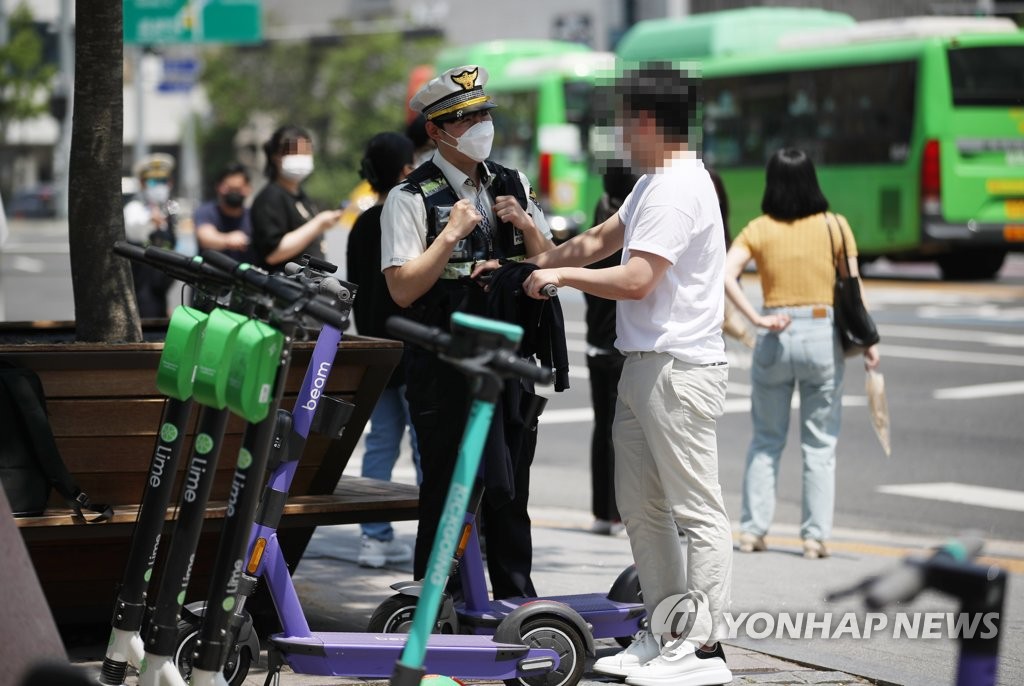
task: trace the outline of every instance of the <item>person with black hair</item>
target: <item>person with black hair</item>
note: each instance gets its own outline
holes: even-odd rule
[[[353,310],[357,330],[360,335],[388,338],[392,336],[385,327],[386,319],[402,312],[389,295],[385,279],[379,268],[381,253],[381,217],[383,202],[389,191],[412,171],[414,147],[408,137],[395,133],[381,133],[374,136],[367,145],[361,164],[361,175],[370,185],[377,197],[377,202],[358,216],[348,237],[347,252],[347,278],[359,287]],[[361,476],[389,481],[400,452],[402,439],[408,429],[414,463],[419,483],[419,453],[405,395],[405,355],[396,368],[375,406],[370,419],[370,431],[366,434]],[[389,522],[361,523],[362,537],[357,561],[359,565],[373,568],[409,561],[412,556],[412,547],[395,539],[393,528]]]
[[[418,167],[423,163],[430,159],[436,149],[436,142],[427,134],[426,125],[427,119],[421,112],[409,123],[406,129],[406,135],[413,143],[415,147],[413,165],[414,168]]]
[[[194,213],[194,223],[198,248],[220,251],[238,261],[252,263],[257,259],[255,252],[250,248],[252,227],[248,208],[244,205],[251,192],[250,176],[245,167],[238,163],[231,163],[218,174],[214,185],[216,198],[199,206]]]
[[[799,387],[803,468],[802,534],[804,558],[815,559],[829,556],[826,542],[832,527],[835,485],[835,451],[839,433],[845,357],[834,330],[833,293],[837,260],[841,262],[844,239],[849,257],[849,274],[858,276],[856,241],[845,216],[828,212],[829,205],[819,185],[813,163],[803,150],[789,148],[776,151],[767,164],[765,190],[761,207],[764,214],[750,222],[733,242],[726,259],[726,294],[759,330],[751,366],[753,435],[747,456],[743,482],[740,546],[742,553],[766,550],[765,538],[773,517],[778,469],[789,426],[792,394]],[[763,294],[763,311],[759,313],[750,303],[737,280],[749,260],[755,260]],[[880,363],[877,344],[864,351],[865,364],[872,369]]]
[[[591,463],[592,509],[594,521],[591,527],[593,534],[616,535],[624,530],[615,500],[614,479],[614,449],[612,437],[612,427],[617,399],[617,388],[625,358],[614,346],[616,325],[615,314],[615,301],[584,293],[586,308],[586,353],[594,420],[591,442]],[[608,167],[602,178],[604,191],[595,208],[593,225],[599,225],[617,212],[639,178],[620,164]],[[610,256],[591,265],[591,269],[620,265],[622,252],[618,250]]]
[[[288,261],[303,254],[323,259],[322,234],[337,225],[342,210],[326,210],[318,212],[314,203],[303,191],[301,184],[314,170],[312,138],[305,130],[296,126],[286,125],[277,129],[263,146],[266,159],[264,174],[269,181],[254,198],[250,213],[253,230],[252,246],[262,267],[276,269]]]
[[[699,80],[666,64],[654,64],[628,70],[616,83],[621,109],[616,115],[623,143],[620,158],[643,175],[615,214],[603,223],[530,260],[540,267],[523,284],[531,297],[542,298],[545,285],[567,286],[617,301],[615,347],[625,355],[613,427],[616,501],[628,534],[650,623],[623,652],[596,660],[594,671],[623,677],[634,686],[684,683],[696,686],[727,683],[733,679],[719,641],[726,633],[724,614],[729,602],[732,568],[731,529],[718,478],[716,419],[723,413],[728,370],[722,335],[725,245],[721,211],[713,182],[699,158]],[[678,623],[658,608],[664,603],[689,603],[697,619],[688,635],[678,636]],[[621,264],[597,270],[584,267],[623,249]],[[680,531],[686,534],[685,559],[678,536]]]

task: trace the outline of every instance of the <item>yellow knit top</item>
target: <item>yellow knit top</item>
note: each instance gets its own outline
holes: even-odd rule
[[[845,217],[829,212],[828,216],[835,252],[830,252],[829,235],[824,213],[812,215],[787,223],[763,215],[751,221],[734,241],[733,246],[741,245],[747,248],[755,262],[761,283],[765,307],[803,306],[808,305],[832,305],[835,279],[834,259],[842,259],[843,247],[836,221],[845,236],[847,255],[854,258],[858,253],[852,232]]]

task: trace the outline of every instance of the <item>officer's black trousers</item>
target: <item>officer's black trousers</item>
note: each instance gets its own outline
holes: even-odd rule
[[[414,556],[414,577],[423,578],[452,476],[471,400],[467,379],[452,367],[421,350],[413,349],[409,351],[406,390],[419,447],[423,479],[420,487],[419,508],[419,523]],[[522,451],[515,475],[515,498],[499,507],[493,507],[485,496],[481,512],[486,540],[487,564],[495,599],[536,595],[531,579],[532,553],[531,525],[527,510],[529,490],[529,468],[532,461],[536,437],[535,432],[530,438],[532,444]]]

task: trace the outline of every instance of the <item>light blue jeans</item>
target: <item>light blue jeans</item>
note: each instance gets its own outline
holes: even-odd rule
[[[845,359],[835,334],[831,308],[825,308],[826,316],[814,318],[813,311],[820,308],[772,308],[767,313],[790,313],[792,323],[781,333],[763,331],[758,335],[751,368],[753,436],[748,452],[744,477],[741,522],[742,531],[761,536],[767,533],[774,514],[779,461],[786,443],[794,385],[799,389],[803,495],[800,533],[802,538],[826,540],[831,534],[835,495],[835,451],[840,427],[842,387]]]
[[[408,405],[405,396],[405,388],[403,387],[386,388],[375,406],[370,419],[370,430],[365,439],[365,450],[362,463],[362,476],[388,481],[391,479],[392,471],[400,453],[402,438],[407,427],[409,432],[413,459],[417,476],[417,483],[421,482],[420,461],[415,432],[411,423]],[[390,522],[371,522],[361,524],[362,535],[382,541],[391,541],[394,537],[394,532]]]

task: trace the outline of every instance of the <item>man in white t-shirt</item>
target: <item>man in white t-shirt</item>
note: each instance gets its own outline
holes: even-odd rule
[[[630,541],[651,625],[624,652],[598,660],[594,671],[625,677],[627,685],[684,684],[695,686],[726,683],[733,679],[718,640],[725,635],[722,615],[730,600],[732,550],[731,529],[718,480],[716,419],[722,414],[728,373],[722,334],[724,299],[724,234],[717,196],[710,176],[695,152],[699,95],[697,80],[666,66],[651,66],[626,73],[619,81],[624,152],[635,171],[645,173],[615,216],[557,248],[530,259],[540,267],[523,285],[531,296],[540,298],[544,285],[570,286],[597,296],[617,300],[616,348],[626,355],[613,428],[616,498]],[[619,250],[624,249],[621,265],[602,269],[582,268]],[[685,635],[679,636],[680,615],[668,611],[695,613],[698,621]],[[686,534],[687,553],[685,567],[676,527]]]

